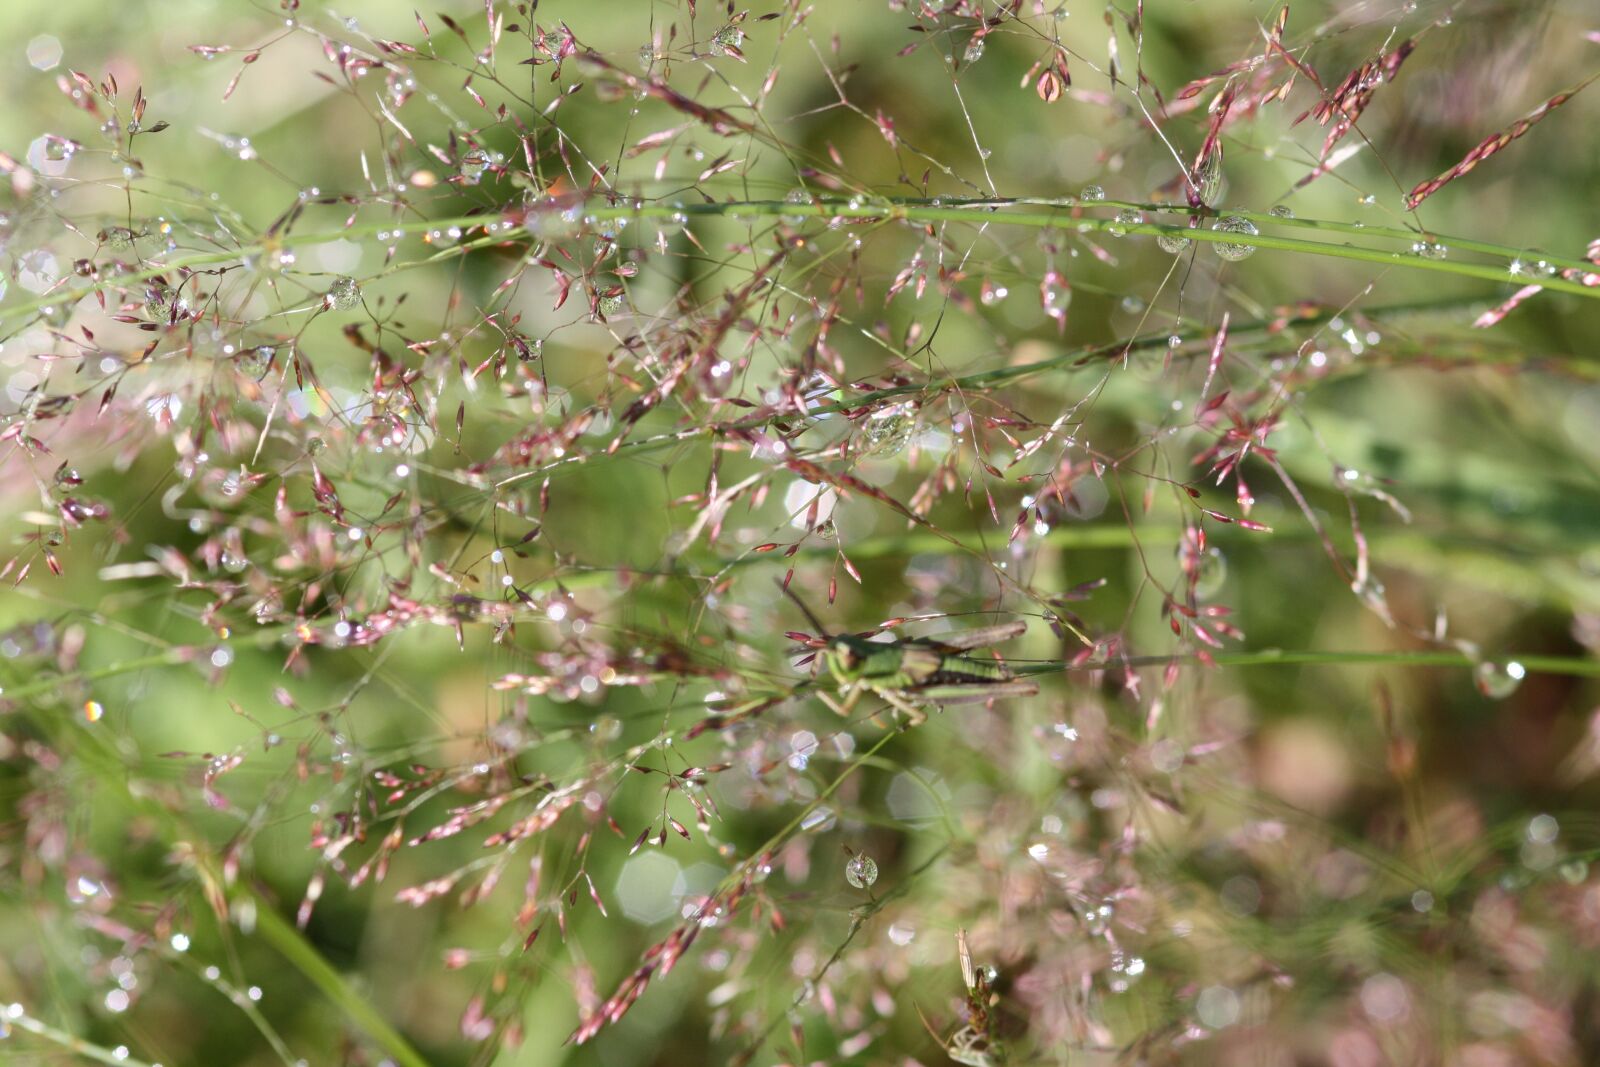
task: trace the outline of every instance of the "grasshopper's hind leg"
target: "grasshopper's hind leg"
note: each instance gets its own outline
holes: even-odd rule
[[[877,694],[897,710],[906,716],[905,728],[909,729],[920,725],[927,720],[927,714],[908,699],[902,694],[893,690],[878,690]]]

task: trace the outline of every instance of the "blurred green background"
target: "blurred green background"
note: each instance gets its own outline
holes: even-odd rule
[[[292,919],[321,863],[307,837],[370,795],[373,772],[449,776],[405,824],[408,839],[506,782],[472,767],[516,751],[501,772],[560,787],[593,771],[581,813],[505,864],[498,888],[470,909],[456,902],[496,855],[473,834],[396,850],[383,885],[343,886],[389,826],[334,862],[305,940],[433,1063],[725,1063],[769,1020],[779,1028],[755,1062],[797,1062],[789,1019],[823,1062],[937,1062],[962,1000],[954,931],[965,926],[1002,971],[1064,990],[1081,972],[1077,877],[1029,852],[1042,842],[1115,870],[1116,826],[1136,811],[1157,841],[1141,869],[1186,887],[1158,925],[1125,935],[1152,963],[1077,1032],[1024,987],[1039,1062],[1113,1062],[1093,1046],[1160,1039],[1202,986],[1237,985],[1246,1023],[1216,1039],[1266,1062],[1310,1062],[1341,1026],[1330,1007],[1370,974],[1401,974],[1438,1028],[1490,966],[1430,959],[1414,889],[1466,909],[1507,870],[1530,882],[1555,872],[1557,853],[1518,854],[1534,815],[1557,813],[1562,859],[1597,847],[1588,757],[1593,681],[1539,671],[1499,701],[1480,693],[1469,670],[1374,664],[1185,671],[1173,690],[1131,706],[1111,683],[1048,678],[1044,696],[994,712],[952,709],[873,755],[828,803],[837,816],[781,848],[767,891],[789,920],[781,934],[744,915],[715,930],[593,1045],[567,1044],[581,1004],[605,997],[691,903],[782,829],[871,739],[829,741],[839,722],[812,701],[727,742],[715,734],[665,755],[656,742],[726,688],[798,681],[782,632],[808,626],[775,589],[787,560],[748,549],[794,536],[807,484],[780,474],[763,504],[736,506],[721,544],[680,548],[713,457],[699,440],[557,470],[540,540],[515,553],[529,524],[462,480],[528,424],[628,396],[608,374],[617,336],[748,280],[753,258],[728,251],[750,223],[709,218],[640,272],[615,331],[531,284],[508,303],[543,346],[544,407],[448,376],[433,437],[404,458],[371,449],[304,395],[255,470],[296,469],[295,502],[309,508],[308,455],[330,472],[351,515],[374,517],[397,488],[429,508],[420,559],[338,540],[340,595],[371,604],[434,561],[471,580],[459,590],[492,599],[502,574],[536,594],[539,612],[501,644],[486,625],[419,625],[372,648],[305,648],[286,671],[287,640],[256,639],[241,599],[216,619],[166,577],[107,578],[164,545],[195,553],[217,508],[251,518],[250,575],[274,568],[273,483],[231,504],[189,488],[164,434],[63,428],[46,459],[0,456],[6,534],[24,536],[55,464],[69,461],[115,521],[73,533],[56,579],[41,566],[0,599],[7,691],[51,677],[61,644],[83,638],[81,672],[5,713],[0,786],[0,998],[98,1044],[162,1063],[378,1062],[359,1022],[306,980],[252,906]],[[918,371],[934,378],[1052,356],[1131,335],[1200,330],[1178,364],[1147,348],[1100,383],[1103,366],[1038,377],[994,395],[1041,424],[1099,389],[1081,436],[1103,457],[1164,449],[1124,478],[1084,479],[1085,505],[1012,554],[1006,536],[1027,486],[997,483],[998,525],[980,493],[941,500],[935,522],[970,546],[960,552],[859,496],[833,516],[860,586],[815,541],[797,558],[799,590],[836,630],[918,613],[990,611],[996,566],[1052,593],[1106,579],[1074,612],[1146,655],[1173,647],[1149,579],[1171,582],[1183,503],[1140,471],[1186,481],[1203,435],[1164,428],[1195,395],[1208,331],[1306,301],[1343,314],[1336,326],[1239,335],[1234,389],[1266,388],[1286,360],[1316,352],[1272,444],[1338,553],[1353,553],[1353,505],[1399,630],[1353,596],[1282,481],[1249,467],[1266,536],[1219,527],[1215,601],[1233,606],[1246,650],[1416,651],[1437,620],[1486,652],[1591,659],[1600,636],[1600,410],[1594,302],[1545,293],[1489,332],[1468,325],[1513,286],[1264,250],[1237,268],[1178,267],[1150,241],[1061,242],[1073,303],[1061,334],[1036,299],[1047,238],[998,226],[959,237],[968,272],[1012,293],[963,315],[883,291],[924,243],[908,228],[868,234],[857,268],[866,294],[834,340],[854,377],[888,374],[913,322],[938,333]],[[801,181],[792,160],[840,154],[849,178],[882,193],[970,194],[1059,196],[1098,183],[1115,199],[1145,200],[1176,175],[1172,157],[1107,81],[1104,7],[1068,1],[1055,28],[1084,62],[1061,104],[1017,88],[1040,42],[1000,30],[952,76],[970,29],[936,40],[886,3],[824,3],[776,50],[775,23],[744,22],[747,65],[681,60],[672,84],[734,107],[779,73],[761,113],[791,152],[693,133],[694,152],[626,154],[624,147],[683,118],[587,88],[558,112],[575,149],[655,196],[692,181],[720,153],[751,154],[716,193],[777,200]],[[267,227],[306,190],[365,197],[391,131],[370,101],[312,76],[333,68],[274,4],[29,2],[0,9],[0,150],[26,161],[52,132],[84,142],[68,176],[107,175],[95,126],[57,87],[68,67],[143,89],[166,132],[140,138],[140,219],[176,221],[185,242]],[[1324,130],[1294,121],[1310,94],[1229,130],[1227,205],[1402,227],[1401,194],[1593,68],[1580,10],[1555,4],[1295,5],[1289,31],[1332,83],[1394,34],[1432,28],[1361,124],[1374,146],[1299,192]],[[1428,230],[1577,258],[1596,235],[1596,96],[1588,92],[1422,208]],[[467,327],[516,259],[496,249],[413,267],[431,251],[410,242],[392,270],[382,241],[290,241],[298,262],[235,343],[280,343],[304,322],[270,313],[318,299],[333,275],[351,274],[402,341]],[[1169,102],[1183,84],[1260,50],[1260,3],[1146,3],[1140,69]],[[127,210],[113,182],[15,202],[4,258],[14,304],[36,233],[65,261],[92,253],[94,230]],[[492,684],[588,644],[691,657],[706,671],[546,700]],[[709,790],[723,817],[688,841],[626,855],[632,836],[663,809],[659,781],[615,772],[632,744],[676,766],[731,760]],[[668,4],[542,4],[537,15],[629,68],[687,14]],[[488,125],[451,68],[414,60],[419,94],[398,114],[423,144],[447,144],[446,112]],[[420,42],[409,6],[304,3],[299,21],[328,35]],[[950,446],[949,411],[930,405],[911,451],[864,462],[861,474],[906,499]],[[373,371],[329,315],[298,337],[331,395],[359,404]],[[1585,915],[1524,978],[1528,998],[1583,1003]],[[34,323],[0,347],[8,416],[61,337]],[[199,357],[162,363],[124,387],[156,397],[204,385],[256,401]],[[848,848],[870,852],[897,894],[847,942],[862,895],[839,878]],[[421,209],[448,218],[520,196],[505,179],[430,191]],[[1302,977],[1291,1006],[1269,1016],[1243,991],[1259,957]],[[437,15],[452,14],[481,48],[482,3],[422,11],[444,55],[469,59]],[[1153,742],[1226,748],[1149,787]],[[769,339],[752,346],[747,395],[758,397],[794,352]],[[513,923],[535,855],[543,865],[541,939]],[[522,1031],[515,1048],[474,1042],[473,1001]],[[442,900],[411,908],[394,892],[469,867]],[[1058,659],[1064,646],[1037,620],[1009,657]],[[293,232],[338,232],[352,206],[313,204]],[[1347,895],[1325,889],[1342,854],[1378,872]],[[819,293],[851,268],[830,250],[796,287]],[[245,757],[215,781],[227,805],[207,809],[203,771],[216,754]],[[218,471],[249,463],[255,439],[214,444]],[[1204,122],[1188,115],[1164,128],[1191,160]],[[207,908],[230,861],[238,867],[223,924]],[[800,996],[839,944],[850,945],[821,995]],[[547,909],[567,886],[577,892],[563,940]],[[503,67],[547,103],[547,68]],[[741,453],[720,468],[724,486],[765,468]],[[34,655],[21,625],[52,623],[51,653]],[[200,662],[126,669],[182,645]],[[423,148],[403,146],[403,166],[449,172]],[[704,43],[724,17],[703,3],[692,36]],[[870,117],[892,114],[903,151],[891,152]],[[795,762],[799,729],[824,737],[817,756]],[[481,140],[516,161],[515,137],[502,126]],[[493,352],[481,332],[461,348],[468,366]],[[1182,813],[1140,808],[1170,787]],[[1232,511],[1231,486],[1207,491],[1206,505]],[[1497,1038],[1472,1022],[1453,1047]],[[63,1056],[35,1040],[16,1062]],[[602,450],[615,416],[577,445]],[[146,338],[104,325],[130,352]],[[586,871],[611,914],[589,907]],[[207,62],[190,45],[233,47]]]

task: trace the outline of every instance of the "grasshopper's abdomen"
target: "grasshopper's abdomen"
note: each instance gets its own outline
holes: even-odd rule
[[[945,656],[939,668],[928,680],[927,685],[978,684],[1011,680],[1012,676],[1002,663],[954,656]]]

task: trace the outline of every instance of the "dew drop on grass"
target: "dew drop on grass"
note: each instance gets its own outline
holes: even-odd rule
[[[343,311],[353,309],[361,302],[361,289],[355,279],[348,276],[341,276],[334,281],[325,295],[324,304],[328,309]]]
[[[871,413],[861,422],[855,449],[858,453],[886,457],[898,454],[909,441],[915,430],[914,410],[910,404],[899,404],[879,409]]]
[[[801,823],[801,829],[813,832],[825,832],[832,829],[838,820],[832,809],[825,806],[819,806],[806,814]]]
[[[1143,214],[1133,209],[1122,209],[1117,214],[1107,228],[1112,235],[1120,237],[1126,235],[1128,225],[1142,224],[1145,220]]]
[[[272,364],[275,356],[275,347],[267,345],[261,345],[241,351],[236,360],[236,366],[241,373],[258,378],[265,374]]]
[[[1523,665],[1515,661],[1504,662],[1486,661],[1478,663],[1474,669],[1474,681],[1480,692],[1492,699],[1504,699],[1516,691],[1526,674],[1526,670]]]
[[[1208,206],[1215,206],[1220,200],[1223,179],[1221,151],[1209,154],[1196,175],[1196,190],[1202,203]]]
[[[800,205],[808,205],[812,203],[812,197],[809,191],[803,188],[796,188],[789,191],[785,197],[785,203]],[[784,221],[793,224],[803,223],[809,217],[804,214],[786,213],[781,216]]]
[[[83,706],[83,713],[85,721],[91,724],[99,722],[103,718],[105,710],[103,705],[99,702],[94,700],[87,700]]]
[[[187,301],[172,287],[164,285],[154,285],[146,289],[145,312],[151,319],[159,321],[168,321],[185,318],[188,311]]]
[[[1157,245],[1163,251],[1173,255],[1182,254],[1192,243],[1192,238],[1181,234],[1167,233],[1157,234]]]
[[[979,35],[970,39],[963,53],[963,61],[967,64],[973,64],[982,59],[986,48],[984,36]]]
[[[1295,216],[1293,211],[1289,206],[1280,204],[1273,206],[1270,210],[1270,214],[1275,217],[1285,219],[1293,219]]]
[[[1234,234],[1245,236],[1256,236],[1259,232],[1256,226],[1248,220],[1240,216],[1230,214],[1213,223],[1211,229],[1216,232]],[[1212,249],[1219,257],[1229,261],[1240,261],[1254,254],[1257,250],[1255,245],[1238,242],[1213,242]]]
[[[1104,201],[1106,197],[1105,191],[1101,186],[1095,185],[1088,185],[1081,190],[1079,198],[1082,202],[1089,203]]]
[[[1206,600],[1217,594],[1225,583],[1228,572],[1227,559],[1218,547],[1209,544],[1193,561],[1185,558],[1194,551],[1189,545],[1180,545],[1178,551],[1180,563],[1194,566],[1194,594],[1197,600]]]
[[[119,226],[113,226],[100,231],[99,238],[108,248],[122,250],[132,247],[137,236],[130,228]]]
[[[1412,243],[1411,250],[1413,254],[1425,259],[1434,260],[1442,260],[1446,258],[1449,250],[1442,244],[1435,241],[1423,239]]]
[[[744,32],[736,26],[728,25],[717,31],[713,36],[710,42],[709,49],[712,55],[721,57],[730,56],[738,56],[744,40]]]
[[[462,181],[468,185],[478,185],[486,171],[503,162],[503,155],[497,151],[481,148],[474,148],[461,160],[459,171]]]
[[[847,881],[853,888],[864,889],[871,887],[878,879],[878,866],[874,860],[865,854],[856,854],[846,864],[845,875]]]

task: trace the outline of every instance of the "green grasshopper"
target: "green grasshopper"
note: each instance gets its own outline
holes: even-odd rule
[[[1016,637],[1027,628],[1021,620],[934,638],[913,638],[884,643],[845,633],[807,641],[820,650],[830,675],[838,685],[840,701],[820,692],[819,697],[840,715],[848,715],[862,695],[871,692],[907,716],[911,726],[922,723],[927,717],[919,705],[945,705],[987,702],[1001,696],[1035,696],[1039,689],[1033,682],[1016,680],[1003,662],[990,658],[976,658],[966,654]],[[824,629],[807,608],[795,599],[817,630]]]

